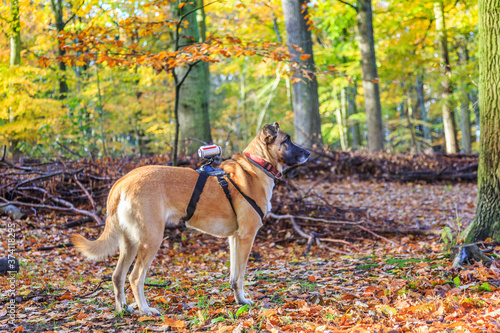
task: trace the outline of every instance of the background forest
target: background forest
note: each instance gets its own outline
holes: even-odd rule
[[[370,2],[351,3],[335,0],[302,1],[301,16],[311,37],[313,55],[304,47],[289,42],[291,53],[299,49],[298,61],[288,57],[286,17],[290,1],[234,1],[204,2],[135,1],[55,0],[36,2],[25,0],[13,0],[0,2],[0,145],[7,145],[12,155],[44,156],[54,149],[64,156],[99,157],[106,155],[171,153],[175,133],[174,108],[176,91],[171,69],[181,76],[184,69],[194,67],[181,89],[179,99],[180,149],[212,140],[227,147],[225,154],[240,151],[261,125],[278,119],[285,130],[294,132],[293,86],[317,79],[317,100],[313,93],[309,104],[318,104],[323,144],[335,149],[369,148],[378,151],[380,146],[368,147],[367,126],[374,120],[366,116],[360,46],[364,40],[358,27],[362,19],[360,6]],[[459,149],[465,152],[478,152],[479,117],[477,84],[477,3],[465,0],[424,1],[373,1],[373,39],[378,75],[370,79],[380,90],[381,119],[384,149],[396,152],[442,151],[456,152],[445,148],[444,107],[454,125]],[[172,53],[194,42],[198,48],[187,56],[177,52],[174,65]],[[308,147],[320,141],[297,139]],[[201,120],[193,113],[205,113]],[[183,15],[197,8],[202,7],[190,15]]]

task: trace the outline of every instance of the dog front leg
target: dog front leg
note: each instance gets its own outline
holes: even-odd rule
[[[250,235],[246,234],[243,238],[238,232],[233,236],[229,237],[230,253],[230,282],[235,294],[235,299],[238,304],[254,304],[251,300],[246,298],[248,295],[244,292],[243,285],[246,266],[256,233],[256,232]]]

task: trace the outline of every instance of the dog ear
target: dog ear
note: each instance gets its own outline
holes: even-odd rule
[[[265,125],[263,129],[264,143],[265,141],[268,145],[274,142],[278,134],[279,130],[279,125],[276,121],[275,123]]]

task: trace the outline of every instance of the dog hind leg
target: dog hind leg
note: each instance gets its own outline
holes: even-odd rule
[[[129,240],[125,234],[122,234],[119,247],[120,249],[120,253],[118,261],[114,272],[112,278],[113,283],[114,287],[116,306],[116,312],[121,313],[124,311],[129,312],[133,312],[131,307],[127,306],[125,296],[124,289],[124,285],[127,273],[137,253],[137,245]]]
[[[129,278],[134,297],[138,305],[139,312],[147,316],[156,315],[160,315],[159,311],[148,306],[144,293],[144,285],[147,272],[161,244],[162,236],[156,239],[152,238],[148,240],[147,244],[142,243],[139,248],[136,262],[133,270]],[[163,236],[163,231],[159,234]]]

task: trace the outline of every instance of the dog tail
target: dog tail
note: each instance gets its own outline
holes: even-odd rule
[[[118,249],[119,241],[119,236],[115,228],[113,228],[111,221],[111,217],[108,216],[104,230],[100,237],[97,240],[93,241],[88,240],[84,237],[78,234],[74,234],[70,235],[71,242],[73,243],[76,249],[89,259],[96,260],[102,259],[114,253]]]

